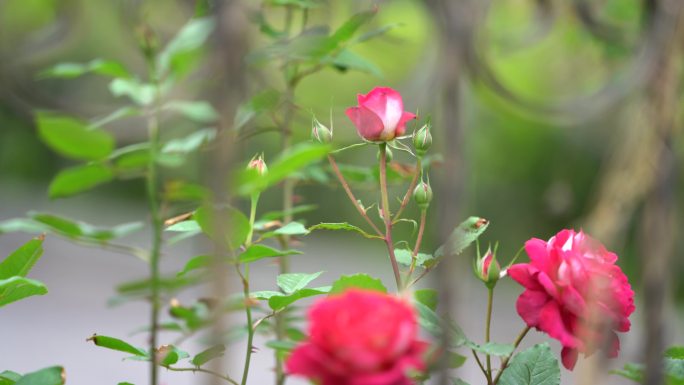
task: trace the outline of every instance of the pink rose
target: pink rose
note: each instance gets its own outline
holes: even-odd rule
[[[303,376],[315,381],[321,385],[410,385],[414,383],[406,374],[410,371],[425,371],[425,364],[422,356],[428,344],[417,339],[418,328],[413,308],[405,301],[397,297],[373,291],[353,289],[339,295],[334,295],[318,301],[309,309],[309,338],[293,351],[285,364],[288,374]]]
[[[346,114],[356,127],[360,136],[369,141],[388,141],[404,134],[405,130],[405,123],[410,120],[416,118],[415,114],[403,111],[403,103],[401,95],[396,91],[388,87],[376,87],[366,95],[357,95],[359,106],[351,107],[346,110]]]
[[[634,310],[634,295],[626,276],[616,264],[617,255],[606,250],[600,243],[581,232],[577,233],[572,230],[563,230],[546,242],[539,239],[532,239],[526,242],[525,249],[530,258],[530,263],[512,265],[508,270],[508,274],[526,289],[517,300],[517,312],[529,326],[537,329],[560,341],[563,348],[561,354],[563,365],[570,370],[574,368],[579,351],[587,356],[602,348],[609,357],[616,357],[619,350],[619,339],[615,332],[627,332],[630,328],[629,316]]]

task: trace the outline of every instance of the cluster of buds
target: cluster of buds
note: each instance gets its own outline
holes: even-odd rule
[[[475,274],[489,289],[493,289],[500,278],[501,267],[496,258],[495,251],[493,253],[490,247],[482,258],[479,253],[474,263],[474,268]]]

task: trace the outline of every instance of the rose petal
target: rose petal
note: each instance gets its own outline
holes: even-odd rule
[[[518,313],[528,326],[534,327],[538,327],[540,313],[543,308],[550,299],[548,295],[545,292],[541,291],[526,290],[521,294],[516,303],[516,309]]]
[[[576,349],[564,347],[561,352],[562,363],[565,368],[571,371],[573,370],[576,364],[578,357],[578,350]]]
[[[411,120],[416,118],[416,115],[412,113],[408,112],[403,112],[401,117],[397,125],[395,130],[396,136],[400,136],[404,134],[406,129],[405,125],[407,121]]]
[[[384,127],[381,119],[369,109],[362,106],[363,107],[350,107],[345,112],[354,125],[355,125],[360,136],[367,140],[373,141],[380,140],[382,136]]]

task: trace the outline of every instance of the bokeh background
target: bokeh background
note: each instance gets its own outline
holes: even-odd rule
[[[433,181],[456,180],[459,193],[435,197],[455,205],[453,223],[475,214],[492,222],[482,241],[500,243],[499,254],[508,260],[530,237],[548,238],[562,228],[584,229],[616,252],[638,295],[634,330],[622,337],[623,353],[611,366],[644,359],[650,329],[655,321],[667,344],[683,342],[681,304],[684,294],[681,252],[682,180],[681,100],[682,23],[676,10],[659,19],[660,2],[630,0],[576,1],[493,0],[488,2],[395,0],[374,2],[329,0],[309,12],[310,23],[338,26],[356,12],[378,6],[378,12],[368,28],[392,25],[386,33],[352,49],[374,65],[370,72],[346,71],[330,67],[303,80],[294,97],[298,107],[293,124],[294,142],[308,140],[312,115],[333,127],[336,147],[359,140],[343,109],[356,103],[356,95],[381,84],[401,91],[406,108],[432,120],[436,152],[453,153],[432,166]],[[138,48],[139,26],[146,25],[165,42],[195,13],[194,1],[168,0],[0,0],[0,221],[23,216],[31,210],[47,211],[107,226],[147,217],[142,180],[114,182],[74,198],[48,201],[46,191],[52,176],[71,163],[50,151],[38,138],[34,122],[35,111],[54,110],[92,120],[124,105],[107,91],[107,80],[90,75],[71,80],[38,80],[38,72],[59,62],[84,62],[95,58],[116,59],[138,73],[146,70]],[[8,306],[0,311],[0,367],[23,372],[57,363],[66,366],[70,384],[146,383],[146,364],[121,361],[119,354],[95,348],[84,340],[93,333],[126,336],[146,324],[147,304],[106,305],[119,283],[147,276],[146,267],[130,257],[74,245],[54,237],[48,237],[45,254],[32,276],[48,284],[51,294]],[[307,254],[293,259],[293,270],[304,272],[327,270],[320,284],[332,282],[338,275],[362,270],[383,278],[389,288],[392,280],[383,249],[362,238],[327,233],[308,236],[301,247]],[[331,178],[297,187],[297,197],[319,208],[302,216],[306,222],[361,222]],[[485,300],[479,283],[468,274],[470,253],[454,264],[458,286],[453,311],[467,333],[481,334]],[[523,326],[514,311],[514,300],[521,290],[507,281],[497,297],[494,336],[505,343]],[[276,64],[248,65],[246,75],[248,94],[284,86]],[[272,158],[281,148],[278,133],[266,132],[235,145],[236,157],[242,163],[259,151]],[[177,94],[189,98],[211,95],[217,89],[208,67],[202,67],[182,85]],[[164,252],[163,271],[174,272],[206,245],[190,240]],[[130,118],[107,127],[121,145],[142,141],[147,136],[143,121]],[[649,273],[657,278],[663,307],[649,308],[665,317],[662,321],[645,318],[649,294],[642,289]],[[262,346],[250,384],[270,382],[272,357]],[[247,11],[261,10],[276,27],[284,20],[283,10],[260,1],[245,1]],[[364,148],[340,156],[343,163],[362,165],[375,162],[376,153]],[[267,263],[257,269],[257,289],[272,290],[277,268]],[[0,234],[0,255],[5,255],[31,236],[19,233]],[[433,206],[425,248],[436,248],[441,230],[438,210]],[[200,160],[169,172],[200,180],[204,171]],[[164,384],[200,383],[204,378],[178,373],[163,373]],[[162,121],[163,135],[189,129],[186,123],[169,118]],[[267,44],[253,21],[248,32],[250,50]],[[281,200],[278,187],[263,198],[263,210],[278,209]],[[355,186],[364,202],[375,199],[375,187],[364,182]],[[582,383],[582,364],[574,374],[563,371],[564,384]],[[469,359],[462,376],[478,384],[476,368]],[[145,233],[130,237],[126,242],[147,246]],[[449,142],[448,131],[458,131],[458,143]],[[410,235],[410,228],[398,229],[396,238]],[[600,383],[628,383],[611,376]],[[455,86],[457,105],[446,95]],[[238,368],[242,353],[229,357]],[[138,333],[130,339],[144,344],[144,335]],[[183,294],[195,298],[205,287]]]

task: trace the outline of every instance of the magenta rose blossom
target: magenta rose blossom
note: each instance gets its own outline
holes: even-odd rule
[[[297,346],[286,361],[286,369],[289,374],[303,376],[315,381],[321,385],[411,385],[415,383],[407,376],[408,371],[425,371],[425,364],[422,356],[427,347],[427,343],[417,339],[418,326],[413,308],[401,298],[378,292],[353,289],[339,295],[334,295],[318,301],[309,310],[309,335],[308,340]]]
[[[532,239],[526,242],[525,249],[530,258],[530,263],[516,264],[508,268],[508,274],[526,289],[517,300],[517,312],[529,326],[546,333],[563,345],[561,356],[563,364],[569,371],[574,368],[579,352],[589,355],[602,348],[609,357],[615,357],[619,350],[619,340],[615,332],[627,332],[630,328],[629,317],[634,310],[634,294],[626,276],[616,264],[617,255],[606,250],[600,243],[581,232],[577,233],[572,230],[563,230],[546,242],[539,239]]]
[[[357,97],[359,106],[351,107],[346,110],[346,114],[356,127],[360,136],[369,141],[388,141],[404,134],[406,121],[417,118],[415,114],[403,111],[403,103],[401,95],[392,88],[384,87],[376,87],[366,95],[359,94]]]

